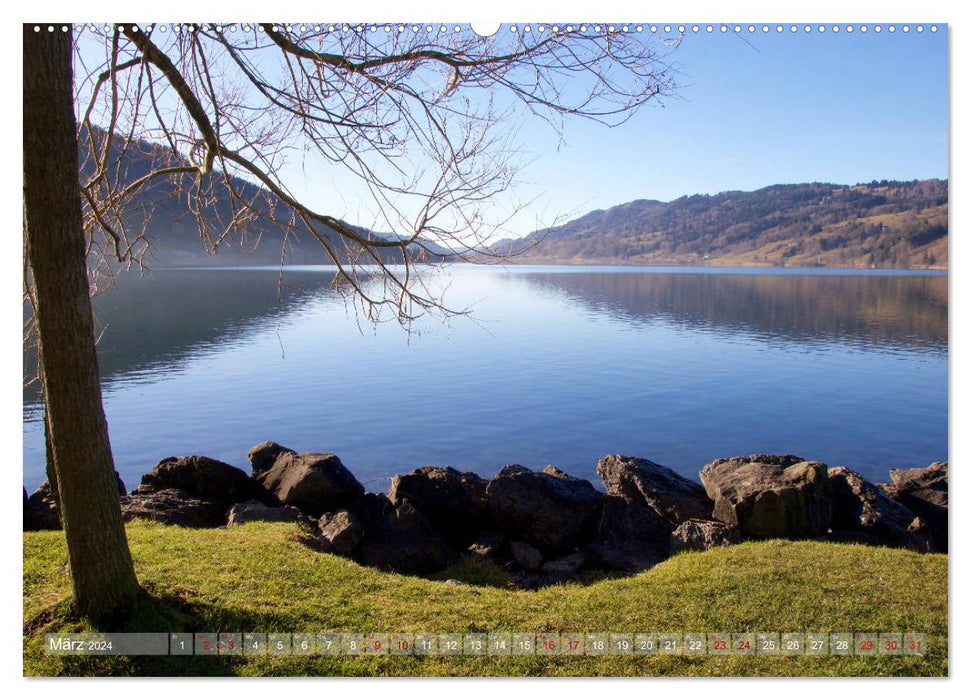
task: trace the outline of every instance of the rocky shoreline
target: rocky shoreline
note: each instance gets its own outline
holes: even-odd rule
[[[890,471],[890,483],[874,485],[846,467],[833,467],[791,455],[756,455],[715,460],[701,469],[699,484],[645,458],[609,454],[596,465],[606,492],[551,465],[538,472],[519,465],[504,465],[491,480],[449,467],[426,466],[392,478],[388,495],[369,493],[333,453],[299,452],[267,441],[249,450],[250,473],[203,455],[163,459],[129,495],[118,478],[124,520],[143,518],[186,527],[232,526],[256,520],[298,522],[313,530],[317,548],[367,565],[404,574],[425,575],[440,571],[464,557],[488,559],[510,571],[519,587],[531,588],[568,580],[589,569],[634,573],[646,570],[675,554],[767,538],[812,539],[904,548],[923,553],[948,552],[948,464],[940,461],[923,468]],[[28,497],[24,489],[24,531],[61,528],[48,483]]]

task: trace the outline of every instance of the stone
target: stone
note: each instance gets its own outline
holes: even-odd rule
[[[521,568],[528,571],[536,571],[542,564],[543,558],[542,554],[538,549],[527,543],[518,541],[512,541],[509,546],[510,552],[515,563]]]
[[[266,441],[251,448],[247,454],[247,458],[252,468],[253,475],[269,470],[273,465],[280,454],[289,453],[294,453],[295,451],[272,441]]]
[[[195,497],[179,489],[163,489],[156,491],[141,493],[135,493],[121,497],[121,511],[125,522],[138,518],[143,518],[173,525],[197,528],[219,527],[226,523],[226,504],[207,499]]]
[[[24,502],[23,527],[24,531],[49,530],[58,530],[62,528],[56,504],[49,481],[45,480],[34,493],[28,497],[24,488]],[[126,487],[119,474],[115,470],[115,477],[119,494],[123,496],[126,492]]]
[[[885,544],[901,544],[909,535],[909,529],[916,515],[905,506],[893,500],[881,489],[866,480],[859,474],[845,467],[835,467],[828,470],[830,486],[830,496],[832,503],[832,517],[831,526],[834,531],[859,531],[868,533],[882,539]]]
[[[24,514],[24,530],[60,530],[62,527],[49,481],[45,480],[37,490],[26,499]]]
[[[323,513],[343,508],[364,494],[364,488],[335,455],[327,453],[305,453],[281,452],[270,468],[254,475],[254,479],[285,504],[295,506],[312,517],[319,518]]]
[[[568,580],[574,578],[582,567],[586,564],[587,558],[582,552],[577,552],[558,559],[548,561],[543,564],[540,570],[550,581],[559,581]]]
[[[741,537],[738,531],[719,521],[691,519],[678,526],[670,536],[670,551],[672,556],[681,552],[690,551],[701,552],[717,547],[725,547],[741,543]]]
[[[930,527],[918,517],[915,518],[908,528],[907,534],[901,542],[902,546],[913,551],[921,553],[934,553],[938,551],[932,531]]]
[[[175,489],[197,498],[216,501],[229,505],[253,500],[275,504],[274,499],[242,470],[220,461],[203,456],[186,456],[182,457],[169,457],[160,461],[150,473],[143,475],[140,486],[137,490],[139,494]]]
[[[506,557],[509,553],[505,537],[500,533],[484,533],[478,537],[468,546],[467,551],[472,556],[498,561]]]
[[[402,574],[422,575],[442,570],[458,559],[458,555],[435,531],[424,516],[406,501],[396,505],[388,512],[365,525],[363,535],[354,556],[359,563]]]
[[[895,486],[891,483],[876,483],[875,486],[881,490],[890,498],[895,501],[899,501],[899,495]]]
[[[364,531],[364,526],[354,514],[347,510],[338,510],[321,516],[318,526],[318,537],[325,552],[347,557],[351,556],[360,541]]]
[[[261,521],[270,522],[304,522],[306,518],[299,509],[288,505],[276,506],[268,506],[256,500],[241,503],[234,504],[228,514],[227,526],[239,525],[249,522]]]
[[[548,465],[543,468],[542,472],[549,475],[554,476],[558,478],[569,479],[574,479],[578,478],[570,475],[553,465]]]
[[[905,506],[915,513],[930,528],[938,551],[948,552],[948,462],[936,462],[927,467],[912,469],[890,469],[891,479],[897,491],[897,499]]]
[[[388,494],[389,499],[395,506],[406,500],[422,514],[450,545],[461,549],[465,548],[480,534],[492,525],[486,495],[487,481],[472,472],[460,472],[451,467],[424,466],[407,474],[393,477]]]
[[[793,455],[753,455],[717,460],[703,467],[700,476],[709,496],[715,503],[712,517],[739,530],[743,536],[758,538],[812,538],[826,535],[831,519],[831,506],[827,466],[819,462],[807,461]]]
[[[675,527],[689,519],[710,519],[714,504],[702,486],[696,482],[686,479],[667,467],[642,458],[622,455],[607,455],[598,462],[597,472],[601,477],[608,494],[619,496],[641,503],[651,508]]]
[[[669,522],[646,505],[620,496],[606,495],[603,501],[603,507],[595,538],[585,548],[588,557],[599,566],[609,569],[633,573],[648,570],[668,557],[669,539],[672,528]]]
[[[385,494],[364,493],[347,506],[347,510],[352,513],[363,523],[367,523],[377,519],[392,511],[394,506]]]
[[[526,542],[541,550],[546,556],[569,553],[577,544],[591,536],[596,527],[603,496],[588,481],[574,478],[564,478],[529,470],[519,465],[507,465],[488,483],[487,496],[490,510],[499,528],[511,538]]]

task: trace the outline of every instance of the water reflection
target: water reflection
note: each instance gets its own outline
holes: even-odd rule
[[[572,301],[595,312],[630,322],[661,320],[690,328],[712,328],[754,335],[763,340],[810,342],[828,341],[859,346],[892,346],[946,353],[948,342],[948,299],[947,276],[937,275],[800,275],[577,272],[542,272],[517,276],[530,285],[569,296]]]
[[[279,269],[237,269],[185,270],[163,269],[144,276],[132,273],[119,276],[115,285],[93,299],[97,330],[100,334],[98,346],[99,366],[103,383],[139,372],[154,377],[154,371],[172,365],[206,347],[229,344],[263,324],[276,322],[306,304],[309,299],[328,293],[336,274],[326,269],[307,270],[286,269],[281,277]],[[38,399],[36,384],[24,389],[25,406]],[[28,368],[34,368],[36,358],[24,357]]]

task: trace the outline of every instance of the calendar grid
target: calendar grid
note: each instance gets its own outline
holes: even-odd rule
[[[49,634],[45,635],[45,652],[50,655],[270,656],[474,656],[487,657],[520,656],[729,656],[925,656],[927,638],[920,632],[592,632],[385,632],[307,632],[206,632]]]

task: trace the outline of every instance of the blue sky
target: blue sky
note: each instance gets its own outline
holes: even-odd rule
[[[852,184],[878,179],[946,178],[948,174],[948,119],[947,30],[916,32],[871,31],[846,33],[844,24],[840,33],[797,31],[754,33],[691,32],[667,58],[679,69],[677,96],[643,109],[633,120],[613,130],[581,119],[566,123],[565,144],[558,149],[558,137],[545,123],[526,120],[519,136],[532,161],[521,174],[518,199],[536,201],[511,220],[506,235],[525,235],[539,226],[636,199],[670,200],[686,194],[755,189],[772,184],[817,181]],[[328,173],[312,173],[304,180],[305,196],[328,207],[327,191],[335,185],[346,191],[338,206],[354,220],[353,185]]]
[[[947,26],[903,33],[902,28],[862,32],[857,22],[853,31],[827,29],[791,32],[788,24],[780,34],[773,23],[768,32],[731,31],[693,31],[690,23],[681,43],[669,48],[646,30],[640,36],[654,44],[674,70],[679,87],[675,95],[643,108],[633,119],[614,129],[584,119],[567,120],[561,143],[558,133],[539,119],[525,117],[517,138],[529,163],[520,174],[518,187],[497,202],[491,216],[501,220],[521,202],[529,202],[494,237],[519,236],[587,213],[637,199],[671,200],[683,195],[757,189],[772,184],[817,181],[851,184],[873,180],[943,178],[948,176],[948,123]],[[362,183],[338,167],[294,159],[285,170],[285,182],[297,197],[315,208],[357,224],[384,230],[375,213],[377,206]]]
[[[947,74],[946,31],[916,33],[790,34],[723,35],[689,34],[672,56],[681,70],[679,98],[666,101],[663,108],[649,107],[621,129],[605,130],[594,124],[572,123],[565,134],[569,147],[558,154],[544,152],[528,173],[529,179],[543,183],[551,203],[589,202],[585,209],[599,208],[639,198],[668,200],[687,194],[756,189],[770,184],[815,181],[853,183],[875,179],[947,178]],[[594,177],[577,177],[581,171]]]

